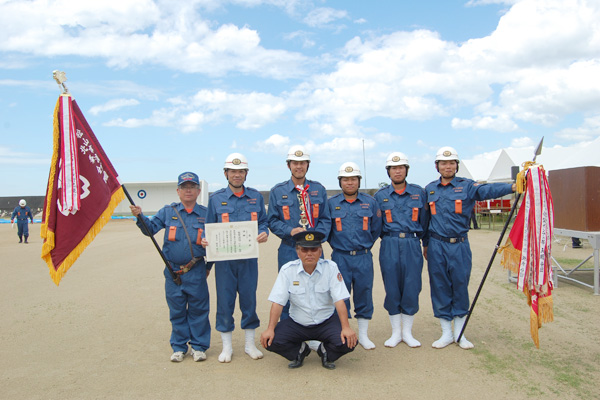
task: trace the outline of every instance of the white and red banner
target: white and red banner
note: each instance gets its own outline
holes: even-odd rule
[[[530,325],[532,338],[535,344],[539,349],[539,338],[538,331],[543,322],[553,322],[553,303],[551,294],[553,287],[553,273],[551,265],[551,249],[553,230],[553,202],[545,171],[542,166],[530,164],[527,170],[519,174],[525,179],[524,194],[518,213],[506,243],[500,250],[502,254],[501,264],[506,268],[517,274],[517,288],[525,293],[530,307]]]
[[[57,285],[82,252],[109,220],[115,208],[125,196],[117,174],[76,103],[67,93],[59,97],[54,113],[53,152],[41,226],[41,236],[44,240],[41,255],[48,265],[52,279]]]

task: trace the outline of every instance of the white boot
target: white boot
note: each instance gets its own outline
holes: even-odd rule
[[[245,352],[254,360],[263,358],[263,353],[256,347],[255,342],[255,329],[245,329]]]
[[[223,344],[223,348],[222,353],[218,356],[218,361],[222,363],[227,363],[231,362],[233,350],[232,349],[232,331],[228,332],[221,332],[221,336]]]
[[[442,335],[437,341],[433,342],[432,347],[440,349],[445,347],[453,343],[454,341],[452,330],[452,321],[449,321],[442,318],[439,318],[440,323],[442,328]]]
[[[401,318],[401,314],[394,315],[389,315],[390,322],[392,327],[392,336],[383,344],[387,347],[394,347],[398,345],[402,341]]]
[[[461,331],[462,330],[466,320],[466,316],[462,316],[464,317],[455,317],[454,320],[454,332],[453,330],[454,336],[453,334],[455,343],[456,342]],[[458,342],[459,346],[464,349],[472,349],[474,346],[471,342],[467,340],[464,334],[461,338],[460,342]]]
[[[408,346],[413,348],[416,347],[420,347],[421,343],[412,336],[412,327],[414,319],[414,315],[399,314],[401,315],[402,333],[402,339]]]
[[[359,343],[364,349],[369,350],[373,349],[377,346],[368,338],[368,333],[369,320],[361,318],[357,318],[359,335],[358,334],[358,339]]]

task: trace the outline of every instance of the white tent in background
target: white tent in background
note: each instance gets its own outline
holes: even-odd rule
[[[521,166],[522,162],[533,160],[534,147],[526,148],[507,148],[479,155],[473,159],[461,160],[460,175],[466,177],[463,171],[469,171],[472,179],[482,182],[511,182],[511,166]],[[536,162],[543,165],[546,171],[587,166],[600,166],[600,137],[593,141],[568,147],[561,147],[543,148],[541,155],[537,157]]]

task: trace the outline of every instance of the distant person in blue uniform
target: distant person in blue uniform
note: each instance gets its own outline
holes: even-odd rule
[[[294,145],[289,150],[286,160],[287,166],[291,173],[291,178],[287,181],[275,185],[270,191],[268,212],[268,222],[270,231],[282,239],[278,251],[278,270],[286,263],[298,258],[292,236],[303,231],[320,231],[326,238],[329,234],[331,223],[327,201],[327,193],[325,187],[318,182],[307,179],[306,175],[310,165],[310,156],[302,146]],[[281,318],[287,318],[288,312],[288,307],[284,307]]]
[[[233,316],[237,294],[239,294],[239,304],[242,315],[241,328],[245,330],[245,352],[254,360],[263,358],[262,352],[255,346],[255,330],[260,324],[256,309],[256,294],[258,279],[258,258],[217,261],[215,267],[217,302],[216,328],[221,334],[223,349],[218,358],[219,362],[226,363],[231,362],[233,353],[232,340],[232,333],[235,328]],[[207,223],[222,223],[244,221],[256,221],[258,225],[258,232],[257,241],[262,244],[268,240],[268,226],[263,197],[257,190],[244,186],[248,173],[248,163],[246,157],[239,153],[231,153],[226,159],[224,166],[224,174],[228,183],[226,187],[215,192],[210,196],[207,217]],[[211,245],[205,237],[201,242],[204,247]]]
[[[299,258],[287,263],[281,268],[269,298],[272,303],[268,327],[261,335],[261,343],[264,348],[281,355],[290,361],[288,368],[297,368],[302,366],[304,360],[311,350],[305,342],[315,340],[319,342],[317,352],[321,359],[322,367],[334,370],[336,360],[354,349],[357,342],[356,334],[349,325],[345,300],[350,297],[342,276],[334,262],[321,258],[322,252],[321,242],[326,238],[321,232],[302,231],[293,236]],[[284,306],[289,300],[290,306],[289,318],[278,321]]]
[[[468,288],[472,265],[472,256],[468,238],[470,215],[476,202],[500,197],[515,192],[515,184],[506,183],[480,184],[472,180],[455,176],[459,168],[459,156],[453,147],[441,147],[436,154],[435,165],[441,177],[425,187],[431,216],[428,234],[430,239],[428,248],[423,250],[428,262],[428,267],[434,316],[439,319],[443,335],[431,345],[435,348],[443,348],[456,341],[464,325],[470,305],[469,301]],[[463,335],[458,345],[464,349],[474,348],[473,344]]]
[[[169,309],[172,328],[170,343],[173,350],[171,361],[181,363],[187,353],[189,343],[194,362],[206,360],[206,350],[210,347],[211,329],[209,319],[209,309],[210,305],[207,278],[211,270],[205,263],[205,250],[200,244],[206,216],[207,207],[197,204],[197,199],[200,194],[199,178],[195,173],[185,172],[178,176],[177,193],[181,202],[168,205],[159,210],[156,215],[150,218],[143,216],[141,206],[129,206],[134,217],[141,216],[152,235],[165,228],[163,250],[164,254],[181,280],[181,286],[175,283],[168,269],[164,268],[166,298]],[[138,220],[137,225],[146,236],[148,234]]]
[[[17,225],[18,231],[19,243],[23,243],[23,237],[24,239],[24,243],[28,243],[29,232],[28,225],[28,218],[33,224],[33,217],[31,209],[25,204],[27,204],[25,200],[21,199],[18,206],[14,210],[11,217],[11,223],[14,223],[15,217],[17,220]]]
[[[368,338],[368,326],[373,314],[373,301],[372,294],[374,273],[371,249],[381,232],[381,213],[376,201],[372,196],[358,192],[362,176],[359,166],[352,162],[346,162],[338,170],[338,180],[342,192],[330,198],[327,202],[332,221],[330,234],[328,240],[333,250],[331,258],[337,264],[349,292],[353,291],[353,300],[355,316],[357,320],[359,333],[358,340],[362,347],[368,350],[375,348],[375,344]],[[350,301],[346,300],[346,307],[350,315]]]
[[[387,347],[396,347],[402,340],[410,347],[420,347],[421,343],[413,337],[412,330],[415,315],[419,309],[419,296],[422,286],[423,257],[421,243],[426,247],[426,235],[429,219],[429,214],[424,190],[420,186],[406,182],[409,169],[409,163],[406,155],[400,152],[393,152],[387,158],[385,167],[392,184],[380,189],[375,196],[382,214],[382,227],[379,261],[386,293],[384,307],[388,312],[393,335],[383,344]]]

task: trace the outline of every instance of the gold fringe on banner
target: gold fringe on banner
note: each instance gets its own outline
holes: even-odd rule
[[[551,295],[544,297],[540,297],[538,300],[538,312],[540,320],[540,325],[543,321],[543,323],[553,322],[554,318],[553,311],[553,300]]]
[[[64,260],[58,269],[56,269],[52,262],[50,251],[49,251],[41,257],[45,260],[49,267],[51,277],[55,284],[58,286],[62,278],[88,245],[93,241],[96,236],[110,219],[113,212],[117,205],[126,197],[121,186],[111,197],[109,204],[84,237]],[[47,242],[51,242],[54,248],[54,232],[49,231],[47,236]],[[43,246],[46,247],[46,242]]]
[[[513,274],[518,274],[522,252],[518,250],[513,246],[512,242],[509,237],[505,243],[505,245],[499,248],[498,253],[501,253],[501,258],[500,262],[502,266],[506,269],[510,270]]]
[[[40,228],[40,234],[41,238],[46,239],[42,248],[42,259],[54,246],[54,238],[52,234],[51,248],[49,250],[47,245],[48,237],[47,239],[48,218],[50,210],[50,206],[53,202],[53,193],[54,181],[58,178],[58,174],[56,170],[58,166],[60,135],[59,119],[58,116],[60,105],[60,96],[56,104],[54,112],[53,129],[53,153],[52,157],[48,183],[46,200],[45,217]]]
[[[538,320],[538,316],[536,314],[533,309],[530,309],[530,330],[532,339],[537,349],[538,348],[539,350],[539,328],[541,328],[541,321]]]

